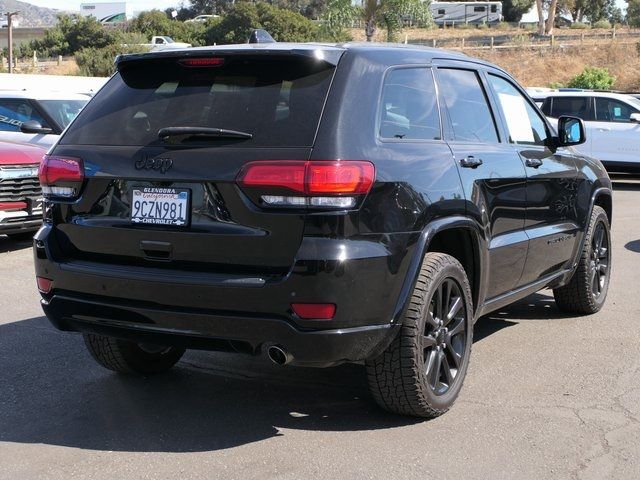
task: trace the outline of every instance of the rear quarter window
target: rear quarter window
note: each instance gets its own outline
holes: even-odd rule
[[[145,146],[161,143],[157,132],[164,127],[205,127],[235,130],[249,133],[254,137],[242,141],[225,139],[210,140],[206,142],[226,143],[230,146],[312,146],[335,67],[324,62],[309,58],[267,56],[255,57],[234,55],[226,57],[222,66],[210,67],[188,67],[180,65],[176,59],[145,60],[125,65],[84,109],[61,140],[62,144],[85,145],[114,145]]]
[[[435,85],[433,75],[429,68],[400,68],[389,71],[385,77],[379,111],[380,136],[383,138],[409,140],[441,140],[440,119]]]

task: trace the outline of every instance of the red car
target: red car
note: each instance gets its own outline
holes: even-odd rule
[[[0,234],[6,234],[11,237],[24,238],[28,236],[38,229],[42,222],[42,195],[38,177],[38,170],[39,164],[46,150],[36,146],[22,144],[0,143]]]

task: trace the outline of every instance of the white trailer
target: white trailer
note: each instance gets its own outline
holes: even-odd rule
[[[502,2],[497,1],[483,2],[480,1],[476,2],[431,2],[430,9],[434,20],[437,25],[474,24],[480,24],[484,23],[488,24],[497,23],[502,20]]]
[[[83,16],[92,16],[103,24],[120,23],[124,22],[132,17],[132,10],[127,4],[127,2],[95,2],[93,3],[82,3],[80,6],[80,14]]]

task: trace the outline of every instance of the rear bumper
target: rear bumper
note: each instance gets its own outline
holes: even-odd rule
[[[177,272],[165,269],[132,267],[53,259],[51,249],[55,243],[50,237],[52,227],[44,226],[35,236],[35,274],[53,280],[53,290],[43,297],[43,309],[53,325],[62,330],[92,332],[138,341],[202,349],[235,350],[257,355],[270,345],[279,345],[292,355],[294,365],[325,366],[375,357],[393,340],[398,328],[394,317],[417,234],[386,235],[387,244],[376,241],[342,241],[323,238],[304,240],[290,274],[277,281],[195,272]],[[331,320],[305,320],[297,317],[290,308],[291,302],[336,303],[336,316]]]
[[[42,215],[41,213],[34,215],[25,210],[4,211],[0,210],[0,234],[7,234],[35,231],[42,225]]]
[[[390,324],[316,331],[299,330],[285,320],[265,317],[255,318],[225,316],[206,312],[192,312],[118,305],[113,302],[105,302],[55,295],[48,301],[43,299],[42,306],[47,316],[59,330],[97,333],[136,341],[198,349],[230,351],[252,354],[259,354],[271,345],[279,345],[293,357],[292,365],[324,367],[350,361],[362,360],[376,355],[389,344],[398,327]]]

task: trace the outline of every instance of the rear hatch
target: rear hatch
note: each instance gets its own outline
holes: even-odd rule
[[[63,259],[233,274],[283,275],[290,270],[303,233],[305,215],[299,212],[274,212],[260,208],[239,189],[236,179],[244,164],[262,160],[308,160],[340,52],[333,51],[329,62],[309,48],[300,52],[244,50],[207,50],[147,55],[119,62],[118,72],[76,118],[50,156],[80,160],[84,168],[84,179],[78,198],[60,202],[53,229]]]

